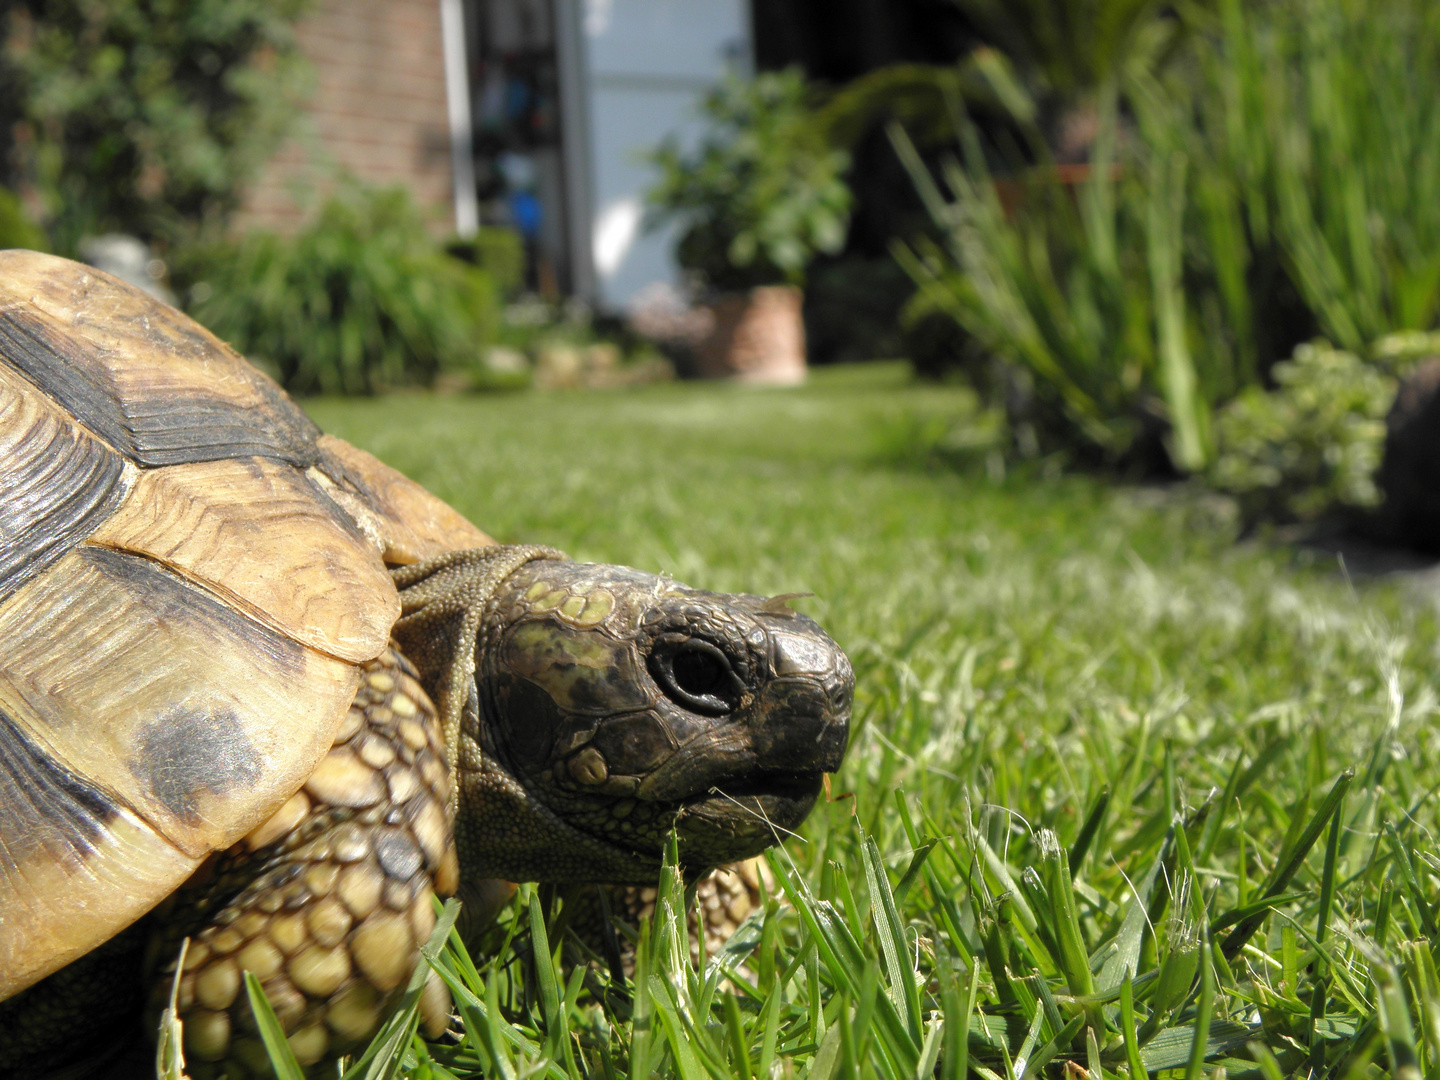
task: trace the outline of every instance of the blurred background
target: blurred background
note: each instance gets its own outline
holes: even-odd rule
[[[125,274],[183,307],[300,393],[366,394],[410,385],[455,390],[603,387],[695,376],[777,384],[801,382],[813,366],[900,360],[920,377],[968,387],[975,407],[915,435],[935,459],[1098,468],[1140,478],[1191,476],[1235,498],[1244,522],[1336,519],[1412,545],[1436,547],[1440,366],[1433,360],[1440,279],[1440,13],[1422,0],[1014,0],[111,0],[16,0],[0,19],[0,244],[47,248]]]

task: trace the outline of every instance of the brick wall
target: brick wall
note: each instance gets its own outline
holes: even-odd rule
[[[297,38],[314,68],[315,88],[294,136],[277,154],[250,189],[235,224],[240,228],[257,225],[288,233],[305,218],[304,198],[297,200],[294,187],[323,189],[337,168],[373,184],[400,184],[408,188],[417,202],[436,211],[436,231],[453,229],[453,208],[439,0],[321,0],[297,28]]]

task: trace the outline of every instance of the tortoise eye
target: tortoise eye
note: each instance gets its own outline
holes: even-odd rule
[[[697,697],[713,696],[723,689],[727,679],[729,668],[723,657],[714,649],[697,647],[693,644],[679,650],[673,659],[672,668],[677,687],[684,693]]]
[[[727,658],[721,650],[704,641],[690,639],[676,645],[659,648],[651,654],[649,667],[661,689],[680,706],[708,715],[722,715],[732,710],[738,689],[738,681]]]

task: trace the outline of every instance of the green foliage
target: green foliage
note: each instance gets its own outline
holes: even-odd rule
[[[16,0],[0,16],[0,181],[37,193],[44,208],[44,222],[60,251],[74,251],[81,236],[109,231],[129,232],[149,241],[180,240],[205,224],[222,222],[237,203],[240,188],[269,157],[295,113],[294,104],[306,76],[290,29],[307,0]]]
[[[682,266],[699,273],[711,288],[736,291],[760,284],[802,283],[806,267],[817,252],[836,252],[844,242],[852,198],[843,177],[849,157],[829,144],[809,100],[811,95],[798,68],[761,74],[748,81],[732,77],[707,96],[701,108],[708,123],[705,137],[696,149],[685,153],[671,140],[650,155],[662,176],[648,194],[653,221],[677,220],[682,231],[677,255]]]
[[[1026,423],[1035,424],[1040,449],[1068,448],[1116,462],[1131,458],[1157,420],[1169,423],[1169,454],[1176,466],[1189,471],[1202,466],[1210,452],[1209,417],[1211,404],[1234,391],[1244,376],[1225,336],[1204,332],[1204,309],[1187,302],[1184,227],[1189,161],[1181,150],[1116,159],[1118,96],[1113,86],[1103,99],[1100,134],[1089,169],[1079,184],[1069,185],[1055,167],[1044,166],[1007,178],[1005,189],[990,174],[977,132],[967,121],[959,126],[965,167],[947,166],[943,193],[902,131],[892,128],[895,143],[941,233],[941,243],[897,244],[895,254],[920,288],[907,314],[913,320],[944,311],[991,351],[1026,374],[1035,392]],[[1161,127],[1164,120],[1150,111],[1141,115],[1145,131]]]
[[[1215,488],[1239,496],[1248,518],[1310,519],[1338,504],[1362,509],[1377,505],[1381,497],[1374,480],[1383,450],[1386,415],[1395,396],[1397,381],[1376,365],[1322,342],[1298,346],[1293,358],[1273,367],[1274,390],[1252,387],[1221,411],[1216,428],[1218,454],[1206,477]]]
[[[1211,501],[1110,486],[1083,475],[1001,479],[901,466],[875,452],[895,427],[960,413],[971,395],[952,387],[909,384],[899,364],[817,370],[806,387],[778,392],[678,384],[613,395],[552,395],[541,410],[487,397],[309,403],[318,422],[415,476],[502,539],[552,542],[577,558],[629,562],[709,588],[816,592],[803,606],[844,644],[857,669],[856,733],[831,793],[773,863],[785,904],[764,904],[710,967],[689,963],[677,880],[668,875],[638,942],[638,974],[623,983],[565,962],[584,954],[568,931],[565,900],[525,888],[483,951],[430,950],[453,992],[467,1032],[459,1045],[408,1045],[401,1074],[411,1077],[740,1077],[1137,1078],[1164,1069],[1240,1078],[1430,1076],[1440,1062],[1440,983],[1435,973],[1440,744],[1434,677],[1440,630],[1433,605],[1406,602],[1394,587],[1342,580],[1329,559],[1233,543],[1233,524],[1213,518]],[[556,433],[585,432],[584,454]]]
[[[22,248],[32,250],[47,251],[48,247],[45,235],[27,216],[18,198],[8,189],[0,187],[0,249]]]
[[[948,66],[902,63],[882,66],[840,87],[818,112],[818,118],[832,144],[850,148],[880,120],[897,121],[923,143],[939,142],[953,136],[955,120],[961,109],[998,113],[1026,126],[1035,124],[1037,108],[1033,98],[1020,81],[1008,57],[988,47],[976,48],[958,64]]]
[[[1318,327],[1350,353],[1366,357],[1370,341],[1395,329],[1432,329],[1440,314],[1440,99],[1416,88],[1440,86],[1440,9],[1419,0],[1285,2],[1258,6],[1226,1],[1178,8],[1196,34],[1173,31],[1177,15],[1146,21],[1146,5],[1120,3],[1114,29],[1143,61],[1102,63],[1115,77],[1098,90],[1099,134],[1091,151],[1089,174],[1071,199],[1058,196],[1040,145],[1041,165],[992,181],[979,140],[963,119],[959,131],[964,167],[947,170],[944,196],[904,139],[899,144],[943,238],[897,251],[921,290],[910,315],[944,312],[1034,383],[1040,443],[1125,460],[1157,418],[1166,428],[1170,460],[1182,472],[1202,471],[1214,461],[1213,414]],[[1294,448],[1297,460],[1325,452],[1357,469],[1365,456],[1349,442],[1328,450]],[[1087,84],[1078,68],[1055,86]],[[1361,498],[1356,479],[1343,482],[1349,502]],[[1343,430],[1336,424],[1302,424],[1314,433]]]
[[[1283,250],[1290,279],[1326,336],[1351,352],[1363,352],[1376,337],[1394,330],[1434,328],[1440,315],[1440,93],[1440,8],[1426,0],[1290,0],[1257,8],[1237,0],[1223,0],[1214,33],[1202,36],[1198,117],[1205,155],[1257,245],[1274,238]]]
[[[479,229],[473,238],[466,240],[454,240],[446,247],[449,252],[481,268],[491,277],[500,296],[508,299],[516,296],[523,290],[526,258],[523,238],[518,231],[509,228],[486,226]]]
[[[299,393],[371,393],[386,387],[429,383],[443,369],[478,370],[483,349],[492,336],[497,322],[494,287],[485,272],[446,254],[430,236],[423,214],[402,188],[371,190],[352,185],[326,202],[313,222],[289,239],[258,230],[240,238],[198,245],[175,253],[173,270],[190,314],[251,359],[270,369],[287,388]]]
[[[984,38],[1000,48],[1039,91],[1070,102],[1098,94],[1106,84],[1115,80],[1143,51],[1143,30],[1162,6],[1157,0],[952,0],[978,25]]]

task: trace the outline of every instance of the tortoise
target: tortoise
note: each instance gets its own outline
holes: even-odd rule
[[[325,1062],[366,1042],[411,976],[434,920],[432,896],[457,893],[483,907],[497,880],[653,884],[672,828],[686,874],[754,855],[801,822],[845,751],[854,674],[842,650],[782,598],[712,594],[630,568],[572,562],[548,547],[498,544],[442,501],[365,452],[319,431],[274,382],[181,312],[104,273],[51,255],[0,251],[0,642],[0,1074],[28,1074],[94,1051],[77,1029],[120,1042],[175,984],[194,1076],[265,1072],[240,972],[257,975],[302,1064]],[[449,996],[434,977],[421,998],[425,1026],[433,1035],[448,1020]]]

